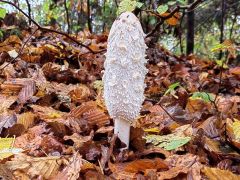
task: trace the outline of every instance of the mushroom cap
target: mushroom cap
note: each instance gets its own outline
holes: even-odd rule
[[[104,65],[105,70],[103,78],[104,84],[104,97],[107,108],[110,115],[113,119],[124,119],[131,122],[138,116],[144,99],[144,92],[145,86],[144,81],[147,70],[145,66],[146,61],[145,56],[145,52],[147,47],[144,41],[145,35],[143,31],[140,23],[137,17],[133,13],[129,12],[126,12],[121,14],[119,18],[115,20],[110,31],[108,42],[108,46],[106,55],[106,59]]]

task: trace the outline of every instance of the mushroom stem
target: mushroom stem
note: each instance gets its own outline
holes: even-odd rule
[[[117,135],[122,142],[126,144],[126,150],[129,146],[130,132],[130,123],[128,121],[121,119],[115,119],[114,134],[118,134]]]

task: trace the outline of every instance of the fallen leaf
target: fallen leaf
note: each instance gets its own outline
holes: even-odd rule
[[[8,112],[5,111],[4,113],[0,114],[0,133],[1,133],[3,128],[9,128],[13,126],[16,122],[17,120],[17,118],[15,114],[16,113]]]
[[[80,175],[81,168],[83,165],[83,161],[81,155],[79,153],[75,153],[72,157],[73,158],[70,158],[68,163],[67,166],[54,177],[50,180],[77,180],[79,177],[79,173]]]
[[[185,126],[182,126],[178,128],[174,131],[174,133],[166,135],[161,135],[163,136],[157,135],[148,135],[144,138],[147,140],[147,143],[153,143],[155,146],[164,148],[166,150],[173,150],[184,145],[190,141],[191,139],[191,137],[187,136],[184,135],[184,131],[189,128],[189,125]]]
[[[5,164],[7,168],[13,171],[17,170],[21,170],[23,171],[32,178],[36,176],[41,176],[46,179],[49,179],[57,174],[57,172],[63,162],[63,160],[59,157],[54,156],[44,157],[33,157],[27,156],[23,154],[19,154],[10,160],[12,161],[7,161]]]
[[[232,172],[227,170],[223,170],[216,168],[204,167],[202,170],[203,173],[207,176],[209,180],[231,180],[229,179],[234,180],[239,180],[240,178],[240,176],[238,175],[233,174]]]
[[[153,159],[141,159],[126,163],[118,163],[114,164],[110,163],[109,166],[109,167],[114,174],[122,173],[123,172],[127,173],[131,173],[134,175],[139,172],[141,172],[146,173],[144,172],[148,169],[164,169],[164,170],[168,169],[168,167],[165,162],[161,159],[160,158],[157,158]]]

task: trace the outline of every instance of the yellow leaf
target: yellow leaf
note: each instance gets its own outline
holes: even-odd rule
[[[227,119],[226,121],[226,125],[227,133],[231,141],[236,147],[240,148],[240,121],[236,119],[235,118],[233,122],[231,119]]]
[[[0,138],[0,150],[5,149],[7,149],[12,148],[15,138]]]
[[[144,129],[144,132],[157,133],[161,132],[160,131],[159,128],[150,128],[148,129]]]
[[[13,146],[15,138],[0,138],[0,160],[1,160],[13,155],[13,154],[17,154],[23,151],[22,149],[18,148],[13,148]]]
[[[48,118],[53,119],[62,117],[62,115],[57,112],[52,112],[48,114]]]

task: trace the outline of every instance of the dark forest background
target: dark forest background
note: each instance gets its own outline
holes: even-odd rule
[[[229,40],[238,45],[240,41],[240,0],[204,0],[200,1],[188,0],[178,0],[174,1],[166,0],[141,0],[137,1],[125,0],[58,0],[14,0],[13,3],[25,12],[38,23],[45,26],[51,26],[59,30],[69,33],[76,34],[82,31],[88,31],[92,33],[108,33],[113,22],[122,9],[134,10],[135,13],[139,18],[146,34],[152,31],[160,21],[159,15],[170,13],[177,8],[179,8],[171,19],[165,21],[158,26],[156,32],[151,35],[167,49],[177,54],[194,53],[203,57],[221,59],[223,55],[219,55],[211,53],[211,49],[225,40]],[[13,7],[4,3],[0,3],[2,17],[7,25],[14,25],[21,24],[22,29],[28,26],[31,22]],[[5,30],[1,27],[0,32],[0,36],[4,35]],[[18,33],[19,30],[13,28],[10,33]],[[197,5],[189,8],[194,2]]]

